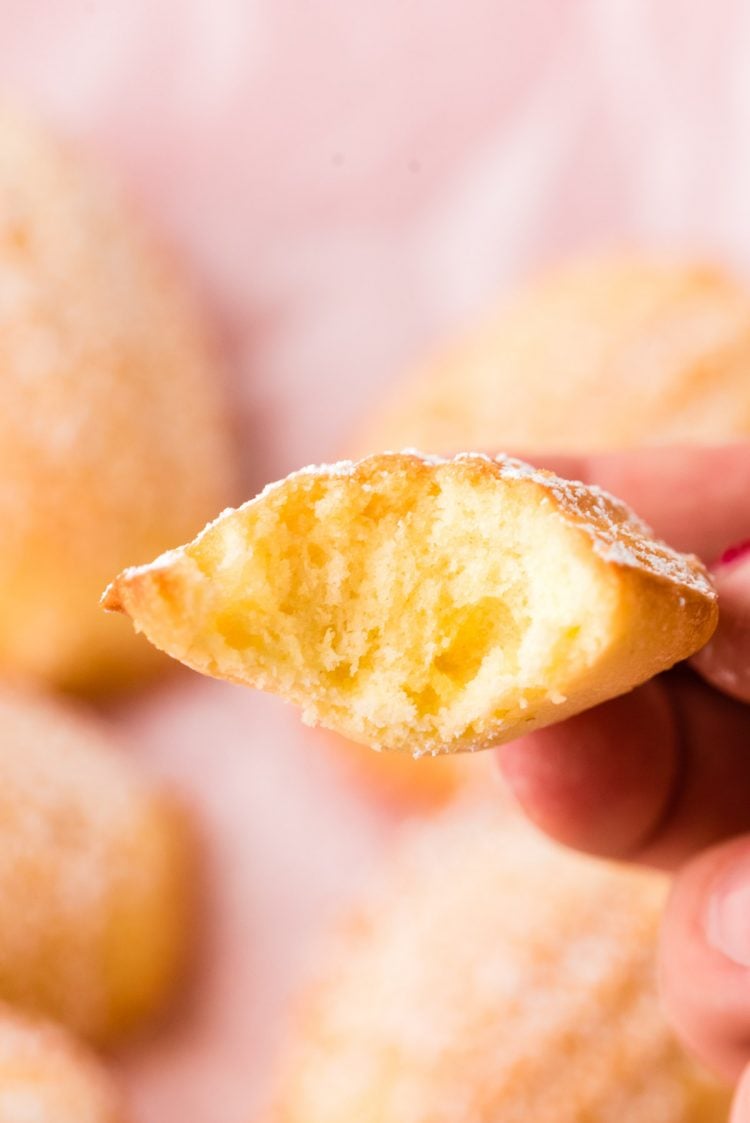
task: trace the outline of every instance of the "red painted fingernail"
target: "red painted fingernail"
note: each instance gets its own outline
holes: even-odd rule
[[[750,538],[730,547],[723,553],[715,564],[717,567],[729,565],[743,557],[750,554]]]

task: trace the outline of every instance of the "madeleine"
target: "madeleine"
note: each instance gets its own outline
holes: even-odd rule
[[[414,371],[395,383],[389,398],[367,421],[350,445],[358,456],[385,448],[413,446],[443,454],[468,448],[492,452],[505,448],[524,453],[610,450],[657,443],[718,443],[750,436],[750,290],[729,272],[702,262],[644,253],[573,261],[545,275],[499,305],[465,335],[441,349]]]
[[[5,693],[0,694],[0,1001],[55,1019],[94,1043],[111,1043],[132,1034],[163,1010],[183,973],[192,914],[190,885],[194,860],[183,817],[167,796],[146,781],[100,725],[57,703]]]
[[[573,855],[548,843],[500,807],[494,802],[468,802],[404,832],[383,872],[335,934],[320,974],[303,995],[295,1030],[280,1059],[271,1123],[488,1123],[725,1123],[729,1096],[684,1053],[659,1008],[656,973],[657,928],[668,885],[662,876]]]
[[[96,608],[98,595],[108,576],[135,556],[145,560],[174,541],[193,534],[229,496],[229,439],[219,397],[219,377],[199,316],[172,267],[105,179],[42,129],[0,106],[0,524],[0,671],[73,688],[105,687],[128,682],[151,661],[126,628],[107,625]]]
[[[717,620],[716,595],[701,563],[658,542],[624,504],[596,488],[569,481],[511,459],[464,454],[451,460],[427,459],[416,454],[382,454],[361,461],[301,471],[270,487],[239,509],[225,512],[190,544],[167,553],[149,565],[124,571],[105,594],[105,607],[124,611],[156,646],[202,673],[272,691],[302,707],[305,718],[372,747],[422,755],[490,747],[623,693],[696,651],[711,635]]]

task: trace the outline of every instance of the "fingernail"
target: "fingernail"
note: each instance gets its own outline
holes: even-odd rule
[[[714,564],[714,568],[720,568],[729,565],[750,554],[750,539],[745,540],[730,547],[724,552]]]
[[[708,900],[705,928],[707,941],[714,949],[739,966],[750,967],[750,856],[731,865],[720,874]]]

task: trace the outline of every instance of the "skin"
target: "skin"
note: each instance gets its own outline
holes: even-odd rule
[[[554,839],[586,852],[667,868],[676,874],[661,939],[661,983],[667,1011],[684,1039],[712,1068],[738,1084],[731,1123],[750,1122],[750,750],[750,443],[715,449],[663,449],[580,458],[550,457],[543,462],[562,474],[597,483],[631,503],[660,536],[710,562],[719,594],[720,624],[710,644],[687,665],[655,679],[630,694],[497,750],[501,769],[528,817]]]

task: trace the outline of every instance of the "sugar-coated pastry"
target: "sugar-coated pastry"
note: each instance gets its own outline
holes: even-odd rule
[[[134,642],[130,629],[102,621],[97,598],[109,575],[137,555],[144,561],[174,541],[194,534],[229,497],[230,455],[226,424],[220,408],[218,373],[195,310],[165,257],[153,246],[110,184],[44,131],[0,105],[0,526],[0,671],[76,688],[102,687],[127,681],[159,657]]]
[[[625,505],[600,490],[560,479],[515,460],[468,454],[444,461],[406,452],[297,472],[235,511],[226,511],[191,543],[119,576],[105,595],[105,607],[124,610],[155,645],[199,671],[279,693],[304,708],[304,717],[374,747],[421,754],[489,747],[628,690],[694,652],[706,642],[716,624],[716,596],[701,564],[656,540]]]
[[[0,1123],[125,1123],[126,1115],[112,1081],[101,1062],[89,1053],[60,1027],[51,1024],[29,1021],[7,1008],[0,1007]]]
[[[189,924],[190,849],[184,820],[170,799],[150,785],[98,724],[57,703],[4,693],[0,695],[0,999],[25,1010],[54,1018],[93,1042],[108,1043],[130,1034],[162,1010],[183,970]]]
[[[721,268],[683,259],[635,255],[576,261],[528,286],[453,345],[443,349],[395,387],[384,408],[370,417],[351,445],[356,454],[414,445],[442,454],[468,448],[492,451],[509,448],[517,452],[603,450],[653,443],[714,442],[750,436],[750,289]]]
[[[301,1015],[280,1062],[272,1123],[572,1123],[726,1123],[729,1097],[682,1052],[658,1005],[655,967],[657,926],[667,885],[661,876],[573,855],[555,847],[493,804],[457,805],[433,820],[411,828],[398,843],[386,870],[335,937],[320,976],[302,999]]]

